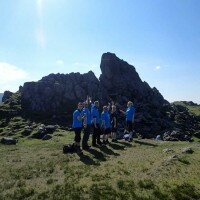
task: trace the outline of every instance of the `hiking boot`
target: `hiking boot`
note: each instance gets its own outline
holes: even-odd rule
[[[76,151],[78,155],[82,155],[83,153],[80,147],[76,147]]]
[[[104,139],[102,144],[104,145],[108,144],[107,143]]]

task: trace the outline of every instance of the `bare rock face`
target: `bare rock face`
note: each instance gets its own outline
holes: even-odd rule
[[[96,99],[99,86],[99,80],[95,77],[94,73],[90,71],[90,72],[81,75],[80,73],[72,73],[64,75],[65,74],[51,74],[47,76],[42,78],[39,82],[26,82],[22,88],[20,88],[21,96],[22,109],[29,112],[34,113],[39,113],[43,115],[49,115],[47,116],[57,115],[68,112],[69,114],[76,107],[77,102],[85,100],[87,95],[94,96]]]
[[[9,91],[5,91],[2,98],[2,102],[5,102],[6,100],[10,100],[9,99],[12,95],[13,93]]]
[[[126,62],[118,58],[115,54],[109,53],[102,54],[101,65],[100,65],[102,73],[100,77],[100,88],[104,90],[105,94],[103,92],[103,99],[107,101],[108,98],[113,100],[121,105],[125,107],[125,106],[129,100],[133,101],[136,107],[136,111],[135,130],[138,132],[142,132],[143,136],[149,134],[150,138],[157,133],[165,129],[169,128],[170,123],[165,111],[170,107],[169,103],[166,101],[156,88],[151,88],[147,83],[142,81],[139,76],[134,67]]]
[[[131,99],[135,101],[135,103],[151,103],[152,106],[161,107],[163,106],[163,104],[167,103],[157,89],[155,88],[152,89],[147,83],[142,81],[139,76],[134,67],[126,62],[118,58],[115,54],[110,53],[106,53],[102,55],[102,56],[100,68],[101,68],[102,74],[100,77],[100,83],[102,88],[104,88],[111,97],[112,98],[116,98],[116,100],[120,102],[119,103],[123,104],[127,102],[127,100],[131,100]]]
[[[126,62],[118,58],[115,54],[110,53],[106,53],[102,55],[100,68],[102,72],[99,81],[91,71],[85,74],[75,73],[65,74],[51,74],[43,78],[37,82],[26,82],[23,87],[20,88],[22,110],[26,113],[33,114],[47,118],[55,118],[62,115],[71,117],[71,113],[75,108],[77,103],[86,99],[87,94],[95,100],[99,100],[101,105],[102,106],[112,100],[118,103],[122,110],[126,108],[127,101],[132,100],[136,107],[137,114],[135,124],[135,130],[145,135],[150,134],[149,137],[158,134],[161,130],[165,130],[170,125],[169,120],[166,115],[165,108],[170,105],[163,97],[156,88],[151,88],[147,83],[142,81],[139,76],[134,67],[130,65]]]

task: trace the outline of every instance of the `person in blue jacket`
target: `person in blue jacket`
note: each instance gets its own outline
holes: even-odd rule
[[[83,130],[84,133],[82,141],[82,147],[84,150],[88,150],[90,149],[90,145],[89,147],[88,142],[91,130],[91,113],[88,107],[89,107],[89,96],[86,101],[83,104],[83,112],[82,110],[84,117],[85,115],[84,119],[83,124],[84,129]]]
[[[73,127],[75,133],[74,144],[77,151],[77,153],[82,153],[80,146],[81,138],[81,133],[83,126],[83,120],[84,118],[82,110],[83,106],[84,105],[80,102],[79,104],[78,102],[78,106],[76,110],[74,111],[73,116],[73,123],[72,127]]]
[[[129,134],[129,141],[131,141],[133,136],[133,127],[135,112],[135,107],[133,106],[133,102],[129,101],[127,104],[127,108],[126,112],[125,112],[121,110],[120,110],[124,115],[125,113],[126,119],[126,129]]]
[[[100,121],[99,106],[99,102],[97,101],[95,101],[93,105],[92,103],[91,110],[91,120],[93,129],[92,142],[92,146],[102,145],[102,142],[100,140],[100,136],[101,132],[100,127]]]
[[[105,144],[109,143],[108,138],[111,133],[111,126],[110,117],[109,110],[107,106],[104,106],[103,109],[103,113],[102,111],[101,118],[102,122],[101,127],[103,131],[103,144]]]

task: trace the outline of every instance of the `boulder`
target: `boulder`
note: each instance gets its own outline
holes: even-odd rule
[[[179,130],[180,131],[175,130],[173,131],[168,131],[163,134],[163,140],[166,141],[192,141],[192,140],[191,136]]]
[[[46,126],[45,127],[45,132],[50,134],[54,132],[57,128],[56,125],[48,125]]]
[[[7,102],[5,101],[9,100],[13,93],[9,91],[5,91],[3,97],[2,98],[2,102]]]
[[[17,139],[4,137],[4,138],[1,139],[1,143],[7,145],[17,145],[15,144],[19,141]]]
[[[174,152],[174,150],[170,148],[167,148],[163,149],[163,152],[166,153],[170,152]]]
[[[48,134],[47,134],[41,139],[44,140],[48,140],[52,139],[52,136]]]
[[[182,153],[191,154],[194,152],[191,147],[185,147],[187,148],[183,148],[181,151]]]

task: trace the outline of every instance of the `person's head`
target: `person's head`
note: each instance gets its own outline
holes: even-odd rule
[[[83,106],[83,104],[84,103],[80,102],[78,104],[78,109],[81,110],[82,110]]]
[[[99,107],[99,102],[97,101],[95,101],[94,104],[96,107]]]
[[[103,106],[103,110],[104,112],[108,111],[108,107],[107,106]]]
[[[130,100],[127,104],[127,107],[132,107],[133,106],[133,102],[131,101]]]
[[[116,110],[116,106],[114,105],[112,105],[112,112],[115,112]]]

